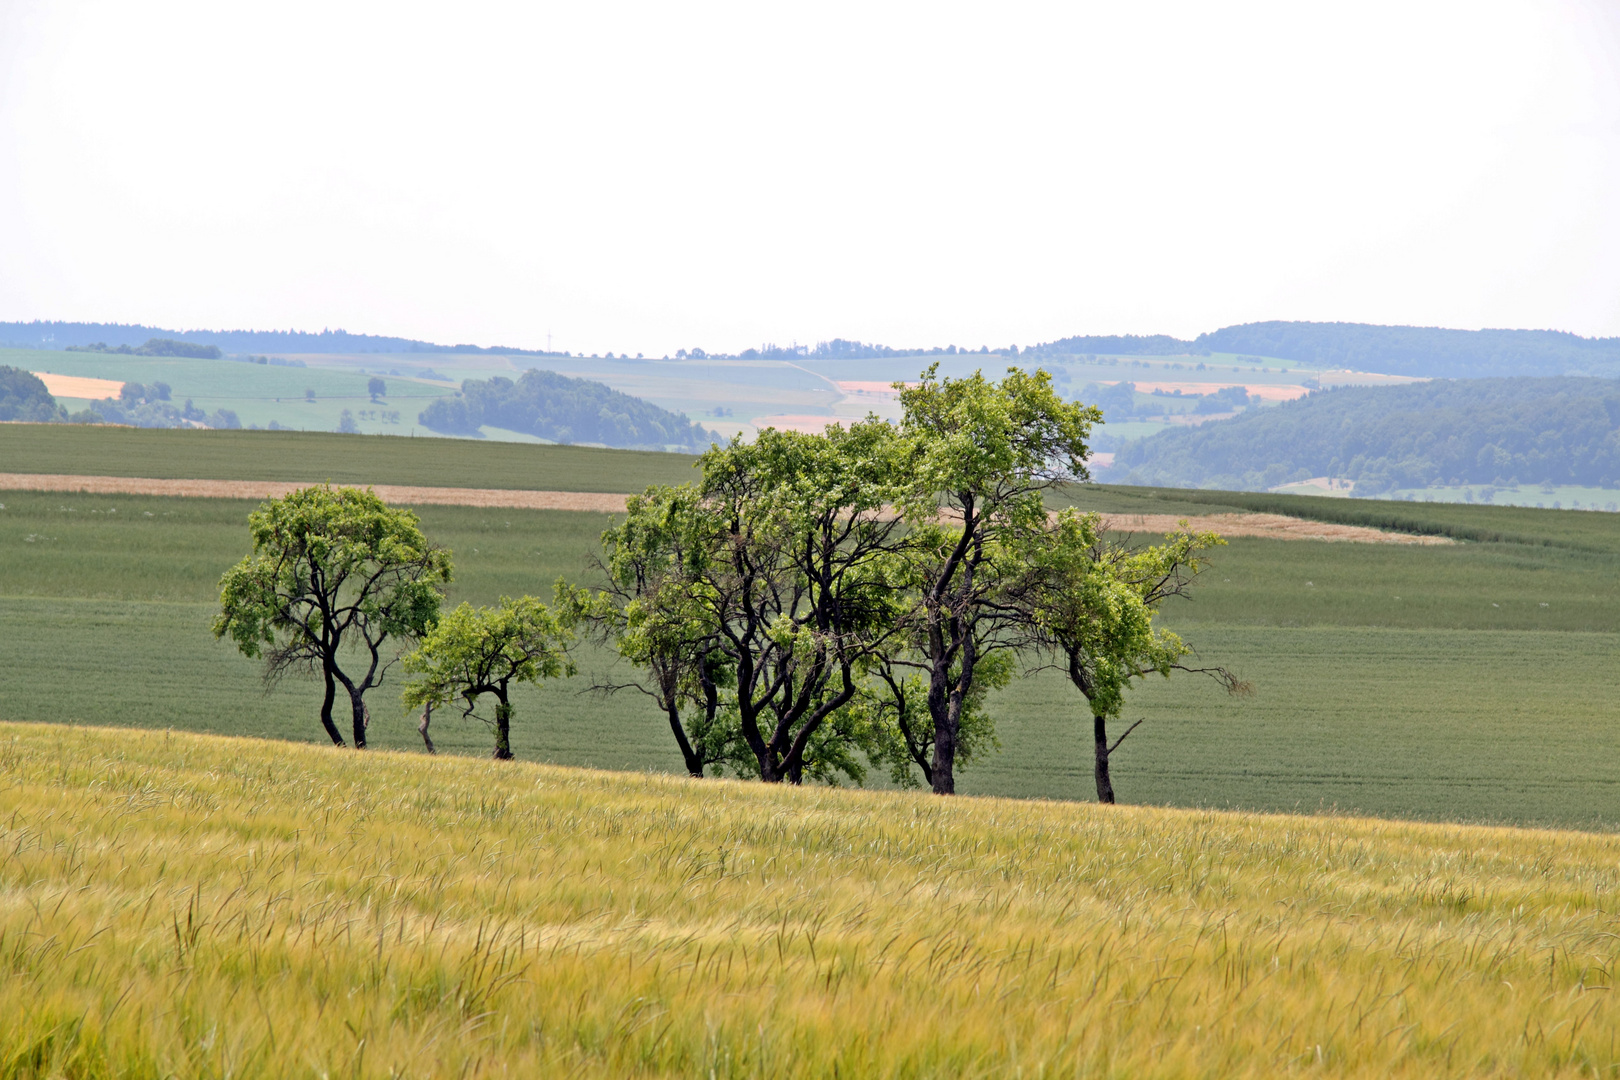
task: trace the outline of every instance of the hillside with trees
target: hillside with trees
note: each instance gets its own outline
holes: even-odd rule
[[[515,381],[504,377],[464,381],[458,397],[437,399],[419,414],[419,422],[434,431],[450,435],[477,436],[484,425],[527,434],[559,443],[593,443],[616,448],[703,451],[720,438],[684,416],[594,382],[533,368]]]
[[[1191,428],[1169,430],[1120,448],[1108,480],[1132,484],[1260,490],[1311,477],[1327,476],[1354,480],[1357,494],[1375,495],[1395,489],[1436,485],[1545,483],[1611,487],[1620,481],[1620,382],[1594,378],[1557,377],[1457,380],[1393,387],[1350,387],[1317,393],[1296,401]]]
[[[1451,378],[1571,375],[1620,376],[1620,338],[1587,338],[1561,331],[1492,329],[1473,331],[1426,327],[1271,321],[1226,327],[1188,341],[1164,335],[1077,336],[1026,348],[1025,355],[1136,355],[1140,356],[1234,354],[1292,360],[1306,365],[1432,378]]]
[[[46,422],[66,419],[66,413],[56,402],[41,379],[30,372],[14,367],[0,366],[0,421],[19,421]]]
[[[1201,335],[1192,343],[1193,351],[1255,354],[1327,367],[1436,378],[1506,377],[1526,375],[1620,375],[1620,338],[1587,338],[1561,331],[1492,329],[1474,331],[1424,327],[1382,326],[1351,323],[1265,322],[1229,327]]]

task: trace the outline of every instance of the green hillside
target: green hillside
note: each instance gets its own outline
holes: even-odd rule
[[[1496,489],[1568,485],[1610,490],[1620,483],[1620,385],[1613,380],[1589,378],[1508,378],[1439,381],[1403,386],[1343,388],[1197,426],[1171,430],[1122,446],[1107,475],[1117,481],[1173,486],[1264,489],[1317,476],[1352,481],[1359,496],[1439,485],[1488,485],[1487,503]]]
[[[320,433],[139,429],[69,425],[0,425],[0,472],[240,480],[270,480],[572,491],[632,492],[654,483],[681,483],[693,477],[693,457],[668,453],[392,436],[361,436]]]

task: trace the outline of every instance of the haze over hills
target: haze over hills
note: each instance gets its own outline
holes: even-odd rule
[[[955,345],[903,348],[838,339],[807,345],[764,345],[734,353],[710,353],[701,348],[676,350],[679,359],[737,359],[830,360],[917,357],[979,353],[1048,357],[1091,354],[1133,356],[1243,354],[1289,360],[1303,365],[1371,371],[1405,376],[1450,378],[1531,375],[1620,375],[1620,338],[1588,338],[1562,331],[1509,329],[1466,330],[1337,322],[1268,321],[1226,327],[1185,340],[1166,335],[1080,335],[1027,347],[959,347]],[[317,332],[286,330],[179,330],[145,325],[50,321],[0,322],[0,341],[20,347],[56,349],[97,344],[137,347],[155,337],[179,339],[232,352],[327,354],[417,353],[494,354],[561,357],[569,353],[506,346],[446,345],[405,338],[328,329]]]

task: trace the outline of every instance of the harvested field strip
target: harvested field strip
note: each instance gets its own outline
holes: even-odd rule
[[[1117,532],[1163,533],[1176,529],[1183,520],[1194,529],[1216,531],[1222,535],[1344,542],[1433,545],[1454,543],[1448,537],[1388,532],[1368,527],[1319,522],[1280,515],[1232,513],[1189,517],[1164,514],[1102,514],[1106,527]],[[0,473],[0,490],[45,491],[241,499],[277,498],[302,485],[295,482],[148,478],[19,473]],[[629,495],[617,493],[374,485],[377,495],[387,501],[407,505],[436,505],[616,513],[623,510]]]
[[[0,489],[239,499],[264,499],[280,497],[304,484],[286,481],[239,481],[0,473]],[[385,501],[409,505],[423,504],[499,508],[616,512],[623,512],[628,495],[607,493],[374,485],[373,490]]]
[[[52,395],[84,399],[102,399],[118,397],[124,384],[120,381],[91,377],[65,375],[46,372],[32,372],[41,380]]]

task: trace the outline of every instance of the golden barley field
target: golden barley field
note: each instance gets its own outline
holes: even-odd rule
[[[373,752],[148,731],[0,724],[0,1075],[7,1077],[695,1076],[701,1077],[1608,1076],[1617,1070],[1620,837],[1590,834],[808,789]]]

